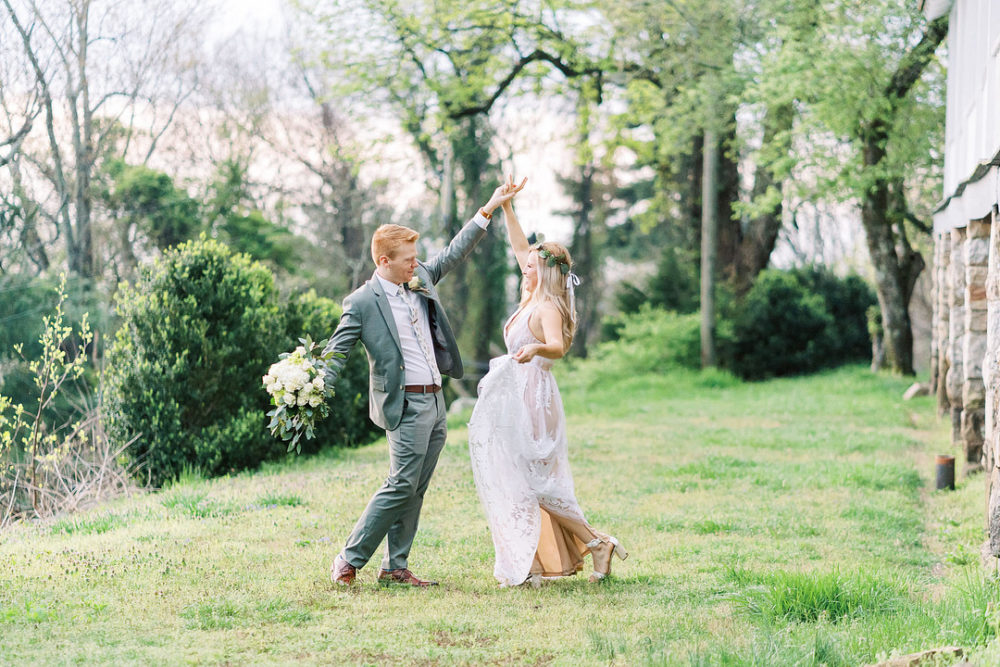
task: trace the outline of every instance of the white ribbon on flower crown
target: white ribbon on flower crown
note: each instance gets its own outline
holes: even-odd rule
[[[566,288],[569,294],[570,308],[570,314],[571,318],[576,319],[575,298],[575,287],[580,285],[581,280],[575,273],[571,272],[567,274],[566,283]]]

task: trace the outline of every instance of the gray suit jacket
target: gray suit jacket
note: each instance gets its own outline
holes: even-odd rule
[[[348,355],[358,340],[365,346],[370,366],[369,416],[376,425],[387,430],[395,430],[401,421],[404,401],[405,371],[399,337],[388,299],[375,275],[343,301],[343,316],[324,350],[344,354],[343,358],[334,357],[326,381],[332,384],[342,371]],[[463,374],[462,361],[455,338],[434,286],[452,269],[466,258],[487,232],[473,220],[469,220],[447,247],[426,263],[419,262],[415,272],[430,294],[420,296],[426,299],[435,355],[439,371],[444,375],[460,379]]]

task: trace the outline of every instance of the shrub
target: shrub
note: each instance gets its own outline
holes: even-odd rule
[[[871,287],[855,274],[842,279],[828,271],[815,267],[798,268],[791,272],[809,291],[822,297],[834,323],[834,329],[830,337],[831,347],[828,352],[830,365],[853,361],[870,359],[871,345],[867,311],[872,307],[877,308],[877,299]]]
[[[263,460],[284,454],[284,446],[269,435],[263,426],[267,400],[259,381],[287,340],[271,274],[266,268],[242,255],[235,255],[220,243],[203,238],[166,251],[157,261],[142,267],[135,286],[123,285],[115,300],[122,322],[108,356],[107,380],[108,424],[110,435],[122,444],[138,434],[134,452],[147,468],[150,481],[159,484],[178,475],[186,467],[213,474],[256,465]]]
[[[786,271],[769,270],[762,272],[743,301],[719,308],[727,316],[720,319],[720,329],[730,328],[731,340],[720,343],[720,354],[725,364],[741,377],[753,379],[810,372],[823,368],[869,358],[871,349],[866,312],[877,302],[871,288],[857,276],[840,278],[822,269],[807,267]]]
[[[649,280],[644,289],[628,281],[622,283],[616,295],[617,308],[622,315],[605,319],[602,323],[602,340],[615,340],[620,336],[626,315],[637,312],[644,306],[685,314],[697,311],[699,306],[699,281],[696,262],[683,258],[682,253],[672,246],[668,246],[664,250],[657,264],[656,273]]]
[[[836,347],[833,335],[834,321],[822,296],[812,293],[791,273],[772,270],[761,272],[754,285],[741,303],[736,306],[732,324],[733,341],[726,351],[727,363],[735,373],[747,379],[760,379],[775,375],[787,375],[813,371],[831,363],[830,352]]]
[[[74,330],[79,330],[85,317],[96,333],[108,330],[109,313],[104,295],[97,291],[90,280],[64,277],[63,288],[52,276],[27,279],[16,276],[3,276],[0,281],[0,349],[0,391],[15,403],[23,404],[28,411],[34,412],[37,408],[36,373],[32,372],[26,360],[42,357],[42,335],[45,329],[44,316],[54,314],[58,303],[65,324]],[[76,396],[63,391],[45,407],[45,418],[48,423],[69,422],[77,411]],[[96,393],[97,375],[95,368],[88,364],[82,375],[71,383],[83,395]],[[73,356],[79,352],[81,341],[75,336],[65,341],[64,350]],[[99,345],[91,342],[86,354],[100,354]],[[14,352],[18,345],[21,350],[20,354]]]
[[[107,388],[108,428],[116,442],[125,442],[138,435],[133,452],[147,468],[149,481],[159,485],[191,469],[210,476],[249,467],[286,454],[286,445],[266,432],[268,398],[260,380],[281,352],[294,348],[305,334],[320,340],[332,334],[342,313],[338,304],[311,291],[290,297],[281,307],[270,270],[242,254],[236,254],[220,243],[202,238],[171,249],[151,265],[142,267],[136,285],[122,287],[115,302],[123,322],[108,356]],[[368,369],[364,354],[354,353],[336,384],[329,417],[316,428],[316,438],[303,443],[303,452],[311,453],[330,445],[352,445],[370,441],[377,429],[367,418]]]
[[[85,508],[92,503],[128,490],[129,476],[120,459],[123,448],[113,448],[100,425],[100,396],[93,397],[82,379],[90,365],[86,350],[93,340],[88,313],[81,314],[78,326],[69,325],[64,307],[68,302],[64,276],[55,291],[57,300],[51,312],[41,318],[42,331],[32,349],[36,352],[29,357],[21,343],[14,344],[15,351],[23,357],[23,367],[33,383],[25,395],[28,407],[6,395],[0,395],[0,530],[10,522],[32,516],[41,517]]]
[[[700,365],[700,328],[698,313],[684,315],[643,305],[638,312],[620,317],[619,339],[602,343],[594,350],[592,357],[598,365],[603,366],[617,374],[633,374],[681,367],[697,369]]]

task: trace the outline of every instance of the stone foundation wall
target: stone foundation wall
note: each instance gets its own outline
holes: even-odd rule
[[[995,210],[989,240],[988,272],[986,281],[987,319],[986,351],[983,366],[983,375],[985,390],[985,418],[984,466],[987,474],[988,494],[988,514],[987,518],[990,550],[994,556],[1000,557],[1000,468],[996,465],[1000,457],[1000,364],[1000,224]]]
[[[991,224],[989,218],[979,221],[971,221],[966,230],[964,246],[965,256],[965,279],[964,304],[963,375],[961,425],[961,437],[964,449],[967,473],[982,470],[985,417],[985,388],[983,378],[983,363],[987,347],[987,304],[986,285],[988,270]]]
[[[933,339],[932,366],[936,371],[933,375],[932,391],[936,394],[939,415],[950,415],[951,411],[947,391],[947,374],[951,365],[949,324],[950,320],[950,300],[949,277],[951,273],[951,246],[950,233],[937,235],[934,240],[934,314],[932,334]]]
[[[965,315],[965,282],[966,278],[965,261],[965,228],[950,230],[950,272],[948,277],[949,331],[948,354],[950,362],[945,381],[952,425],[952,440],[954,444],[961,445],[962,394],[965,377],[963,363]]]

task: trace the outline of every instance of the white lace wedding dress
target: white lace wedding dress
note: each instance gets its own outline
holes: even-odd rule
[[[479,383],[479,396],[469,424],[469,446],[474,478],[488,521],[496,553],[494,575],[503,586],[520,585],[534,572],[548,577],[574,574],[582,568],[586,546],[561,524],[562,519],[586,523],[576,499],[569,463],[564,411],[557,385],[551,372],[552,360],[537,356],[523,365],[510,356],[524,345],[539,342],[531,333],[527,324],[534,306],[530,305],[512,315],[505,325],[504,336],[508,354],[491,360],[489,373]]]

